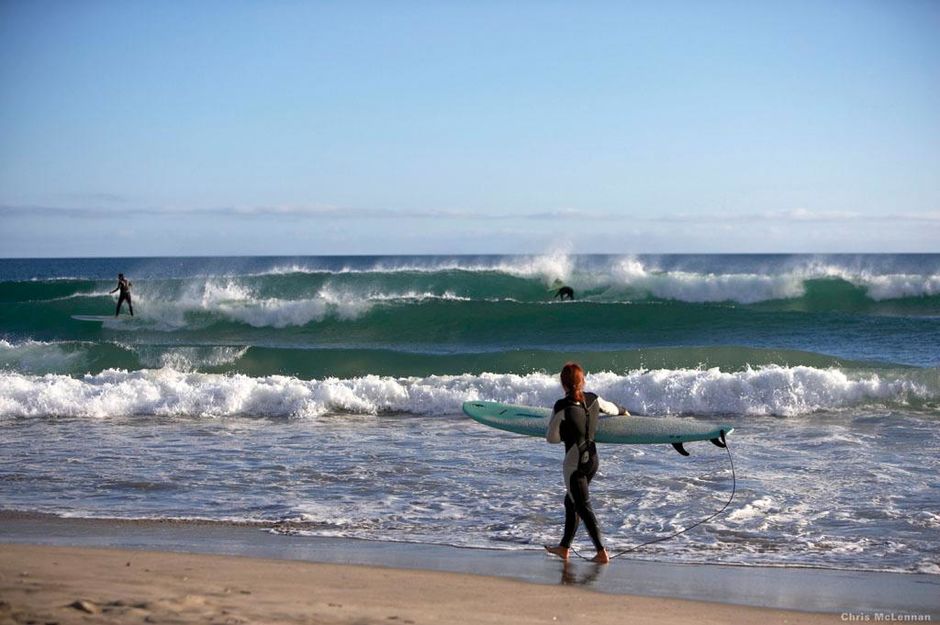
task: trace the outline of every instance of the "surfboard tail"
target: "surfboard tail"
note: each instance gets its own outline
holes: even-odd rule
[[[720,430],[720,436],[717,438],[708,439],[715,445],[720,448],[727,448],[725,437],[725,430]]]
[[[714,438],[708,439],[711,443],[718,447],[723,449],[727,447],[726,438],[726,432],[723,428],[719,433],[719,436]],[[684,447],[682,442],[675,442],[671,444],[678,453],[684,456],[690,456],[689,452]]]
[[[675,442],[671,444],[675,450],[682,456],[689,456],[690,454],[684,447],[683,442]]]

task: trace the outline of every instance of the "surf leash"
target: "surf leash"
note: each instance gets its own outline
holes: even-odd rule
[[[649,545],[669,540],[714,519],[723,513],[733,501],[736,491],[736,475],[733,460],[730,449],[730,445],[726,444],[725,449],[727,453],[732,475],[732,489],[728,500],[718,511],[683,529],[667,536],[661,537],[644,542],[628,548],[617,551],[608,555],[611,560]],[[588,561],[593,559],[583,555],[575,549],[571,547],[571,551],[580,558]]]

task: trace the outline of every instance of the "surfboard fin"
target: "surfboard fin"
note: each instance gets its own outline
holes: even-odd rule
[[[676,451],[680,454],[684,456],[690,456],[689,452],[685,449],[682,442],[673,442],[672,445]]]
[[[709,441],[720,448],[726,448],[725,433],[722,429],[720,433],[720,438],[713,438]]]

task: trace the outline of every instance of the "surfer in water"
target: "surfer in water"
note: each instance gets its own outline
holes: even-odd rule
[[[575,296],[573,288],[564,284],[560,279],[555,279],[547,291],[553,293],[553,299],[568,300],[574,300]]]
[[[563,470],[566,489],[565,504],[565,524],[563,536],[558,546],[544,545],[548,552],[567,560],[570,547],[580,520],[584,521],[597,553],[591,561],[602,564],[608,564],[610,559],[602,541],[596,518],[589,499],[588,486],[599,468],[598,454],[594,440],[600,413],[629,415],[626,409],[583,390],[585,380],[583,368],[576,363],[568,362],[562,369],[560,376],[566,395],[555,403],[546,438],[549,443],[564,443],[566,451],[563,464]]]
[[[120,291],[119,297],[115,313],[115,317],[119,316],[122,304],[125,300],[127,302],[130,314],[133,318],[134,314],[130,290],[133,284],[124,277],[123,273],[118,273],[118,282],[116,288],[111,291],[110,294]]]

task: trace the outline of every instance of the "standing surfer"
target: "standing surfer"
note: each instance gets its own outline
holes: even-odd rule
[[[576,363],[570,362],[563,367],[560,376],[566,395],[555,403],[546,437],[549,443],[564,442],[566,451],[563,466],[564,479],[566,484],[564,533],[560,545],[544,547],[549,552],[567,561],[570,547],[580,520],[583,520],[597,552],[592,561],[602,564],[608,563],[610,559],[604,546],[589,497],[588,486],[599,468],[598,454],[594,440],[600,412],[613,415],[629,415],[628,410],[602,399],[595,394],[583,392],[585,379],[582,367]]]
[[[133,308],[130,290],[133,284],[124,277],[123,273],[119,273],[117,286],[108,294],[112,294],[119,290],[120,292],[115,313],[115,317],[119,316],[122,304],[126,300],[129,310],[131,316],[134,316]]]

